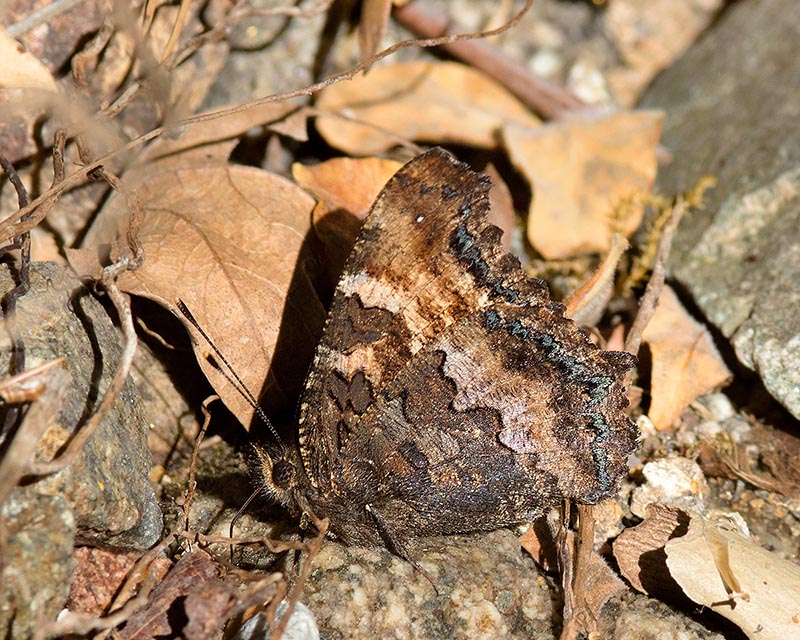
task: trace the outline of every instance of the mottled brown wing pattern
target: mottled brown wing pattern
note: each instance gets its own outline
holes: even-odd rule
[[[494,528],[535,518],[565,497],[591,504],[612,495],[625,471],[627,457],[635,446],[636,428],[623,412],[627,402],[622,381],[624,373],[634,365],[630,354],[601,351],[573,324],[556,311],[497,304],[453,325],[419,351],[381,392],[361,418],[343,454],[340,484],[343,500],[368,506],[385,523],[400,523],[415,535],[444,534]],[[364,536],[361,530],[352,532],[352,537]],[[344,526],[342,535],[346,540],[350,534]]]
[[[300,406],[299,439],[301,458],[311,484],[325,494],[332,489],[333,468],[352,435],[360,417],[375,399],[377,392],[390,382],[417,352],[449,327],[469,315],[499,303],[516,306],[558,309],[549,299],[543,282],[526,277],[516,258],[504,252],[499,242],[500,230],[487,223],[489,179],[474,172],[441,149],[434,149],[412,160],[395,174],[376,200],[351,253],[335,293],[324,334],[317,349]]]

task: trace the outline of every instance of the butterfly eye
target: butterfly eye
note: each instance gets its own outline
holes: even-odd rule
[[[294,473],[294,467],[291,462],[284,459],[280,459],[275,462],[272,469],[272,481],[275,486],[280,489],[287,489],[293,481]]]

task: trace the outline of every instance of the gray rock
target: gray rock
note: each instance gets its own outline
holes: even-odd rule
[[[702,175],[715,175],[719,182],[709,196],[706,209],[685,219],[678,232],[670,266],[672,275],[686,288],[704,314],[731,342],[740,362],[760,374],[767,390],[792,413],[800,418],[800,136],[796,135],[800,114],[797,90],[800,85],[800,4],[796,0],[766,0],[736,3],[698,44],[654,82],[642,105],[666,109],[663,142],[673,153],[673,162],[659,174],[659,188],[668,194],[689,190]]]
[[[677,613],[666,605],[656,600],[638,595],[628,594],[621,604],[613,634],[614,640],[725,640],[723,635],[706,629],[700,624],[681,614]]]
[[[428,639],[449,638],[553,638],[553,607],[550,588],[509,529],[479,536],[457,536],[426,541],[429,550],[411,552],[436,584],[438,595],[426,577],[406,562],[381,549],[347,548],[332,542],[326,542],[313,562],[311,576],[303,592],[303,600],[315,615],[322,638],[369,639],[383,637]]]
[[[162,515],[149,479],[152,462],[147,444],[148,421],[136,387],[129,380],[103,422],[73,464],[57,473],[40,479],[30,486],[35,493],[62,497],[76,520],[78,541],[146,548],[158,541],[162,528]],[[17,302],[17,324],[26,348],[26,360],[28,368],[62,356],[72,381],[57,421],[39,441],[36,458],[49,460],[67,440],[70,434],[91,415],[119,362],[121,338],[102,306],[77,279],[61,266],[50,263],[34,263],[31,274],[31,291]],[[0,270],[0,290],[9,291],[14,284],[5,265]],[[7,351],[9,342],[4,325],[0,325],[0,342]],[[6,353],[1,360],[6,364],[9,360]]]
[[[5,542],[3,549],[2,592],[0,596],[0,636],[4,638],[29,638],[39,624],[54,619],[67,601],[73,568],[72,552],[76,527],[71,511],[62,497],[39,495],[28,489],[16,491],[0,510],[0,514],[5,532]]]

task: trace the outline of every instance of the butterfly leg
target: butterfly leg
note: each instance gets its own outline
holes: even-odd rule
[[[411,557],[404,543],[394,531],[380,512],[372,504],[366,504],[365,509],[372,518],[381,537],[390,551],[410,564],[422,575],[429,581],[438,595],[440,595],[438,587],[432,576],[415,561]]]

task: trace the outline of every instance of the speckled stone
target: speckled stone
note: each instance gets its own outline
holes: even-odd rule
[[[0,636],[4,638],[28,638],[40,623],[54,620],[67,601],[73,568],[72,551],[76,529],[75,520],[63,497],[38,495],[30,489],[20,489],[3,505],[0,514],[5,532],[3,553],[2,590],[0,597]]]
[[[148,420],[135,385],[129,380],[105,418],[73,464],[32,484],[31,488],[36,493],[63,497],[75,518],[77,539],[84,542],[148,548],[158,540],[162,527],[162,515],[149,479],[152,461],[147,444]],[[17,323],[26,348],[27,367],[62,357],[72,380],[56,424],[49,428],[39,442],[36,454],[38,459],[49,460],[67,440],[72,432],[90,416],[114,373],[120,357],[121,338],[103,307],[68,269],[53,263],[33,263],[31,273],[31,290],[17,302]],[[0,290],[7,291],[14,287],[6,265],[0,271]],[[9,341],[4,326],[0,325],[0,343],[5,354],[2,360],[6,364]]]
[[[722,634],[710,631],[700,624],[681,614],[676,613],[663,603],[646,597],[630,595],[622,601],[613,634],[614,640],[726,640]]]
[[[302,599],[314,613],[323,639],[371,639],[377,638],[420,639],[468,638],[472,639],[522,638],[553,639],[554,604],[552,586],[539,572],[530,557],[524,554],[511,530],[502,530],[490,534],[426,540],[427,550],[415,549],[412,554],[436,585],[438,594],[429,580],[409,564],[384,550],[375,549],[347,548],[328,541],[313,562],[313,569]]]

